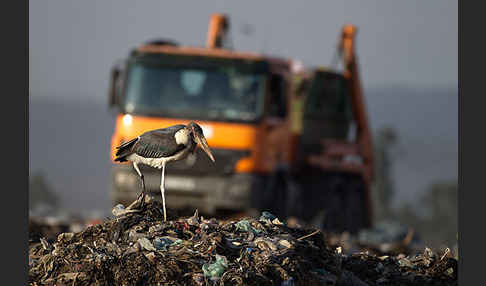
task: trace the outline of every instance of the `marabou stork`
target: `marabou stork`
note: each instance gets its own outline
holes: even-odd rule
[[[202,128],[195,122],[191,122],[186,125],[180,124],[165,128],[146,132],[136,138],[126,142],[117,147],[116,157],[114,161],[119,162],[131,161],[142,182],[142,191],[139,197],[143,206],[145,199],[145,188],[144,177],[138,166],[139,163],[147,165],[155,168],[162,169],[161,176],[161,183],[160,188],[162,197],[164,217],[164,221],[166,221],[165,192],[165,167],[168,162],[185,159],[189,153],[194,153],[198,145],[204,150],[212,161],[215,161],[207,142],[204,136]]]

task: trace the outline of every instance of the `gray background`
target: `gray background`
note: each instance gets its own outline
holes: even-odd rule
[[[109,204],[108,187],[110,168],[109,154],[110,140],[114,125],[114,115],[108,112],[106,95],[110,68],[116,60],[125,57],[134,46],[149,39],[158,38],[172,38],[183,44],[201,46],[205,44],[209,15],[214,12],[228,12],[232,26],[231,36],[236,49],[271,54],[302,60],[307,65],[331,65],[340,29],[345,22],[358,25],[357,50],[372,130],[376,130],[386,125],[396,128],[400,137],[398,158],[393,170],[397,193],[394,204],[413,200],[430,183],[437,179],[457,179],[458,136],[457,113],[458,104],[457,79],[458,46],[457,1],[359,1],[134,1],[128,0],[106,1],[85,0],[81,1],[45,0],[29,2],[30,171],[43,170],[55,191],[60,194],[65,206],[74,210],[103,208]],[[242,33],[248,23],[252,26],[252,34]]]

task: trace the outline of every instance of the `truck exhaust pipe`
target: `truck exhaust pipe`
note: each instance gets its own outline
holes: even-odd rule
[[[222,48],[224,39],[225,39],[229,29],[229,18],[223,14],[216,13],[211,15],[209,24],[207,40],[206,45],[207,48]]]

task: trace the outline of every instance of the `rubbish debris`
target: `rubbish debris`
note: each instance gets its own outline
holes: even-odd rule
[[[278,218],[263,214],[264,219],[243,218],[237,221],[224,221],[200,218],[196,213],[191,217],[177,217],[168,212],[168,221],[163,221],[162,205],[157,201],[152,201],[139,211],[104,220],[101,224],[90,226],[79,232],[59,234],[52,242],[42,239],[29,245],[29,285],[269,285],[457,285],[457,261],[449,252],[435,253],[428,249],[414,256],[378,256],[364,252],[346,254],[326,244],[325,234],[315,229],[305,228],[290,228],[284,224],[272,223]]]
[[[147,238],[141,238],[137,241],[143,249],[150,251],[155,251],[157,250]]]
[[[171,237],[157,237],[154,241],[153,243],[156,249],[158,250],[162,250],[167,251],[167,248],[172,245],[176,246],[182,243],[183,241],[180,239],[175,238]]]
[[[220,255],[216,255],[216,260],[214,263],[210,264],[204,264],[202,267],[203,272],[205,277],[210,277],[213,281],[215,280],[219,280],[221,276],[228,267],[228,262],[226,258],[226,257]]]
[[[264,222],[271,223],[275,218],[276,220],[276,216],[270,213],[271,212],[263,211],[259,219],[259,221],[262,221]]]
[[[258,234],[262,231],[257,229],[251,226],[249,220],[243,219],[245,220],[241,220],[235,224],[236,229],[240,231],[247,232],[251,231],[252,232],[255,234]]]
[[[112,214],[116,217],[118,217],[127,214],[137,212],[140,210],[126,209],[123,204],[117,204],[112,210]]]

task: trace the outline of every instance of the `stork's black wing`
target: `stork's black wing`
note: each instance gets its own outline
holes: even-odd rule
[[[166,128],[154,130],[145,133],[138,137],[120,145],[117,151],[115,161],[126,162],[126,157],[133,153],[146,158],[158,158],[171,156],[183,149],[185,146],[181,144],[177,144],[175,140],[175,133],[186,126],[183,125],[177,125]]]
[[[129,155],[133,153],[132,149],[134,145],[138,140],[138,138],[135,138],[131,140],[123,143],[119,146],[115,148],[117,149],[115,156],[117,157],[113,160],[116,161],[123,162],[127,161],[126,158]]]
[[[139,139],[135,144],[133,149],[136,154],[143,157],[148,158],[155,158],[168,157],[173,155],[182,150],[185,146],[181,144],[177,144],[175,137],[175,133],[186,126],[182,125],[176,125],[167,128],[155,130],[142,134]]]

